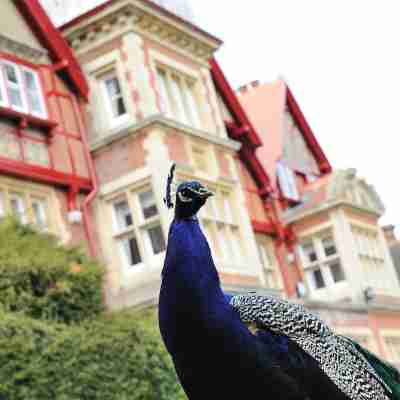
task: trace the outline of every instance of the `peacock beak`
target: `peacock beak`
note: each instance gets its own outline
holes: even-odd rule
[[[205,199],[210,198],[208,197],[214,196],[214,193],[207,189],[208,188],[203,187],[199,190],[198,194],[199,193],[200,198]]]

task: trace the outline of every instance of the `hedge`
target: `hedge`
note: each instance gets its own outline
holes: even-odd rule
[[[178,384],[169,358],[166,353],[156,332],[146,328],[147,322],[143,323],[143,318],[149,318],[130,313],[120,313],[116,315],[102,317],[94,321],[77,326],[69,326],[57,324],[50,325],[21,315],[0,312],[0,399],[15,400],[19,399],[42,400],[83,400],[87,399],[122,400],[178,400],[185,398]]]
[[[34,318],[69,323],[82,321],[100,314],[103,310],[101,289],[103,272],[102,268],[96,263],[90,260],[77,249],[68,249],[59,245],[55,237],[48,235],[38,234],[31,226],[23,226],[13,219],[9,218],[0,224],[0,305],[8,312],[23,312]]]
[[[0,226],[0,400],[83,400],[87,399],[122,400],[183,400],[185,397],[178,383],[169,357],[160,339],[155,310],[144,313],[124,312],[109,314],[104,313],[102,302],[102,283],[103,269],[95,262],[86,257],[77,249],[69,249],[59,245],[55,237],[37,233],[32,227],[22,226],[12,219],[6,219]]]

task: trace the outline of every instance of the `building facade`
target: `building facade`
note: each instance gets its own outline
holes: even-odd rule
[[[282,257],[278,259],[286,285],[286,293],[290,296],[296,295],[306,306],[320,314],[336,331],[347,335],[396,364],[400,366],[400,285],[384,233],[379,224],[379,218],[384,214],[384,207],[375,189],[364,180],[358,177],[354,169],[333,171],[290,90],[282,80],[264,85],[254,82],[241,88],[238,93],[239,100],[265,144],[257,150],[257,154],[270,178],[271,192],[265,200],[265,207],[274,210],[273,216],[280,221],[283,234],[276,230],[271,234]]]
[[[167,175],[173,161],[178,165],[176,181],[194,179],[204,182],[216,194],[200,215],[200,220],[212,248],[223,282],[227,288],[238,290],[263,286],[264,278],[251,222],[248,212],[237,160],[242,144],[231,138],[222,114],[209,60],[221,44],[219,40],[151,1],[122,0],[105,3],[61,27],[63,33],[70,43],[89,83],[89,105],[87,112],[89,141],[98,179],[98,195],[94,204],[101,251],[100,257],[107,266],[107,301],[111,307],[118,308],[155,301],[158,293],[169,225],[172,219],[171,212],[163,204]]]
[[[89,195],[93,190],[89,150],[85,141],[86,137],[82,109],[85,105],[88,92],[85,79],[68,45],[59,32],[55,29],[47,15],[37,1],[3,1],[0,18],[2,28],[0,39],[0,215],[14,214],[23,224],[31,224],[38,229],[58,236],[63,243],[88,246],[85,230],[89,232]]]
[[[163,204],[167,174],[172,163],[177,163],[177,181],[197,178],[217,193],[200,214],[200,222],[208,239],[225,289],[234,292],[254,290],[287,297],[300,302],[321,315],[336,331],[350,336],[393,363],[400,363],[400,287],[379,220],[385,209],[375,190],[352,170],[334,171],[287,85],[282,80],[266,86],[255,82],[234,93],[213,56],[221,44],[218,39],[164,8],[161,3],[147,0],[109,0],[78,16],[59,28],[70,44],[88,82],[88,103],[85,115],[90,151],[97,177],[93,181],[95,200],[92,207],[95,226],[91,233],[97,240],[96,256],[107,266],[106,299],[109,307],[114,309],[156,302],[168,230],[173,215]]]

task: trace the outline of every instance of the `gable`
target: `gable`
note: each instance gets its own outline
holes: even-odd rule
[[[348,185],[345,190],[344,195],[345,199],[354,205],[361,208],[367,209],[373,211],[378,214],[383,214],[384,210],[384,206],[381,200],[374,189],[372,187],[361,181],[358,181]]]
[[[14,4],[14,2],[10,0],[3,0],[1,3],[0,24],[1,28],[1,35],[20,43],[24,44],[30,47],[37,49],[43,49],[40,43]]]
[[[320,172],[317,161],[307,145],[303,135],[296,123],[290,111],[287,108],[284,113],[283,120],[282,159],[285,163],[287,165],[296,171],[301,172],[306,174],[319,175]]]

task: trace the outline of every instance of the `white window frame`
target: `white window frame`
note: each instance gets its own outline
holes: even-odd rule
[[[113,226],[115,234],[120,234],[124,232],[130,231],[133,229],[134,223],[134,218],[128,199],[124,198],[120,198],[113,201],[112,206],[112,214]],[[127,205],[132,219],[132,223],[130,226],[122,227],[119,226],[118,218],[118,214],[116,209],[116,205],[125,202]]]
[[[135,272],[140,271],[143,269],[144,265],[144,258],[141,249],[140,242],[138,239],[137,235],[133,232],[129,234],[128,234],[120,239],[118,243],[120,253],[123,261],[123,265],[125,269],[125,271],[130,272]],[[128,256],[125,251],[124,244],[125,242],[130,240],[130,239],[134,238],[136,241],[140,258],[140,262],[136,264],[130,264],[128,257]]]
[[[175,119],[182,124],[196,128],[201,130],[202,124],[200,113],[200,106],[196,98],[195,92],[196,84],[196,79],[189,77],[185,74],[170,68],[163,65],[156,65],[157,82],[158,88],[162,102],[162,111],[168,118]]]
[[[343,266],[338,246],[334,236],[333,232],[329,231],[327,232],[322,232],[306,239],[302,240],[299,246],[299,251],[305,274],[308,286],[312,292],[319,292],[347,281],[346,274]],[[342,270],[345,279],[335,282],[331,270],[330,265],[336,261],[338,261]],[[323,245],[323,239],[328,237],[332,238],[333,241],[336,248],[336,253],[326,257]],[[320,288],[317,288],[313,280],[312,273],[316,269],[320,269],[325,286]],[[304,246],[310,243],[313,245],[314,251],[316,252],[317,260],[313,262],[309,261],[308,257],[304,250]]]
[[[276,258],[270,245],[264,240],[256,240],[257,249],[261,264],[263,269],[266,282],[268,287],[272,289],[281,290],[282,288],[282,280]]]
[[[300,198],[297,186],[295,172],[290,168],[282,161],[277,161],[276,168],[277,176],[280,188],[283,196],[289,200],[298,201],[300,200]]]
[[[44,93],[42,83],[39,76],[39,72],[32,68],[27,67],[27,66],[12,62],[6,59],[0,59],[0,90],[3,98],[0,102],[0,106],[6,107],[22,113],[32,115],[44,119],[48,117],[47,106],[44,99]],[[41,112],[33,111],[28,98],[28,91],[24,74],[26,72],[32,74],[34,80],[41,109]],[[11,105],[10,96],[10,86],[18,90],[21,97],[22,106]],[[10,82],[7,77],[5,66],[9,66],[13,68],[16,74],[17,80],[17,84]]]
[[[128,120],[129,116],[127,105],[124,94],[122,85],[121,84],[121,80],[116,70],[114,70],[100,77],[99,81],[106,109],[108,116],[108,120],[111,126],[114,127],[120,125]],[[112,103],[114,98],[121,98],[126,112],[118,116],[113,116],[113,110]],[[106,82],[113,79],[116,79],[118,83],[120,91],[119,96],[115,96],[110,98],[110,95],[108,91]]]
[[[40,80],[38,73],[32,69],[27,67],[23,67],[21,68],[22,72],[23,80],[25,88],[25,94],[27,99],[27,103],[30,110],[31,114],[37,116],[41,118],[47,118],[47,112]],[[38,99],[40,104],[41,110],[41,112],[37,112],[33,111],[32,106],[29,101],[28,92],[28,87],[26,82],[24,73],[29,73],[33,75],[33,78],[36,86]]]
[[[26,224],[30,221],[28,221],[27,208],[25,202],[25,198],[22,194],[16,193],[10,193],[10,200],[11,210],[15,217],[19,220],[21,224]],[[16,200],[17,204],[17,211],[18,215],[14,215],[14,209],[11,204],[12,200]]]
[[[47,206],[47,202],[45,199],[37,197],[32,197],[31,200],[32,213],[33,215],[35,225],[40,229],[38,230],[47,231],[49,228],[49,224],[46,204]],[[37,216],[34,210],[34,204],[38,204],[38,211],[43,222],[43,223],[38,221]]]
[[[25,92],[24,81],[22,77],[21,71],[21,67],[17,64],[4,60],[3,60],[1,65],[8,66],[13,68],[15,72],[17,80],[17,84],[13,83],[8,80],[6,72],[4,68],[4,77],[6,89],[8,97],[9,107],[17,111],[24,113],[28,113],[28,105]],[[10,93],[10,85],[15,87],[12,88],[14,89],[18,88],[22,103],[21,107],[11,104]]]
[[[2,99],[1,97],[0,100],[0,106],[4,107],[8,107],[9,106],[9,102],[8,97],[9,99],[8,91],[5,82],[6,77],[5,76],[5,72],[2,67],[1,64],[1,60],[0,62],[0,90]]]

